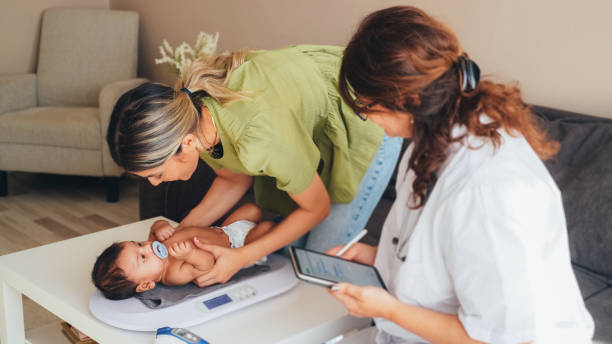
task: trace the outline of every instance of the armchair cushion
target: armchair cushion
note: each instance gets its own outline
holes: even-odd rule
[[[16,74],[14,75],[4,75],[0,76],[0,114],[8,112],[21,110],[29,107],[33,107],[37,105],[37,95],[36,74]]]
[[[59,105],[64,106],[98,106],[99,92],[103,86],[113,81],[130,79],[136,77],[137,67],[138,16],[136,12],[119,11],[111,11],[103,9],[77,9],[55,8],[45,11],[43,16],[38,67],[39,106]]]
[[[0,142],[6,143],[78,148],[100,150],[101,140],[98,114],[100,109],[88,107],[34,107],[23,110],[0,115]]]
[[[101,176],[102,167],[101,156],[101,151],[96,150],[40,145],[40,146],[24,144],[4,143],[0,142],[0,170],[4,169],[8,170],[75,175],[94,176]],[[5,169],[4,166],[11,166]]]

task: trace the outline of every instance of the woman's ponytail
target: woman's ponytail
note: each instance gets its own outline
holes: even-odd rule
[[[248,93],[229,89],[227,84],[232,72],[245,62],[248,51],[240,51],[217,56],[210,56],[197,59],[186,68],[173,88],[158,83],[146,83],[125,93],[116,104],[112,114],[107,133],[107,140],[113,161],[130,172],[136,172],[158,167],[167,161],[180,150],[182,139],[188,134],[196,134],[201,118],[201,104],[199,96],[210,96],[223,106],[235,101],[248,99]]]
[[[222,106],[235,101],[248,99],[246,92],[235,91],[227,88],[227,84],[232,72],[244,63],[249,52],[248,50],[236,51],[238,52],[227,53],[217,56],[204,56],[199,58],[187,66],[175,85],[175,91],[179,91],[182,88],[186,88],[193,93],[200,91],[213,98]]]

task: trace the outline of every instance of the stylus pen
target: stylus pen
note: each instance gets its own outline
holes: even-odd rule
[[[367,229],[363,229],[360,233],[347,243],[336,255],[336,256],[340,256],[348,250],[352,245],[356,243],[367,234]]]

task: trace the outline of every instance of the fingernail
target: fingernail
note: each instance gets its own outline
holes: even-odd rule
[[[337,285],[332,285],[331,288],[332,291],[339,291],[340,289],[341,288]]]

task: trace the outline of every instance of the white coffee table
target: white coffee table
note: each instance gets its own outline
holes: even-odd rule
[[[106,246],[115,241],[146,239],[150,226],[158,217],[6,255],[0,257],[0,339],[3,344],[25,343],[21,294],[25,295],[62,319],[68,322],[100,343],[154,343],[153,332],[135,332],[114,328],[94,318],[88,308],[89,297],[96,290],[90,280],[91,269],[96,258]],[[240,343],[320,343],[353,329],[367,326],[370,320],[356,318],[349,315],[341,304],[328,294],[324,288],[300,282],[297,287],[284,294],[189,329],[213,344]]]

